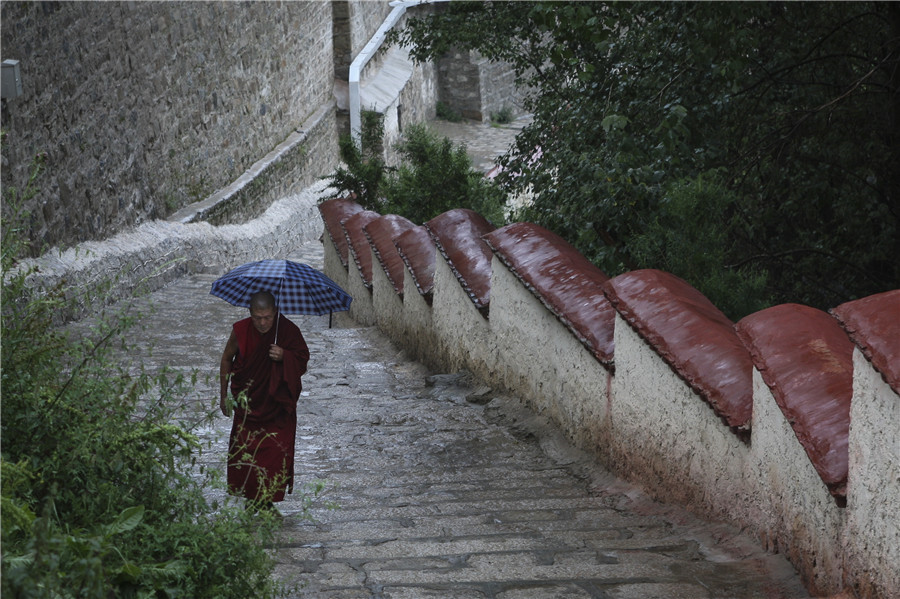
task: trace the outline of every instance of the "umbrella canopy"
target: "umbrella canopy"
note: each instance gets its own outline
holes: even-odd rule
[[[286,314],[307,314],[322,315],[328,313],[349,310],[352,297],[323,273],[305,264],[284,260],[263,260],[245,264],[236,268],[214,281],[210,294],[223,299],[236,306],[249,307],[251,295],[260,291],[268,291],[275,297],[278,310]]]

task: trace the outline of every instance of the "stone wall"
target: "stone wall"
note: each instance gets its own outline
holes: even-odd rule
[[[317,209],[318,200],[330,191],[321,181],[296,194],[277,200],[259,217],[242,224],[214,226],[207,222],[184,223],[160,220],[144,223],[105,240],[86,242],[66,250],[56,249],[36,258],[23,260],[17,267],[28,274],[28,283],[36,290],[61,289],[66,296],[73,299],[70,312],[57,314],[60,323],[92,314],[104,306],[132,296],[137,293],[153,291],[182,276],[198,272],[223,272],[246,262],[272,258],[286,258],[298,247],[322,235],[322,220]]]
[[[324,105],[285,140],[233,182],[206,199],[187,206],[170,216],[169,220],[186,223],[205,221],[215,225],[221,225],[247,222],[261,215],[274,200],[294,195],[314,184],[325,173],[331,171],[337,163],[334,155],[337,139],[333,105],[329,103]]]
[[[327,258],[338,251],[326,239],[327,274],[363,294],[359,314],[385,331],[399,345],[440,373],[466,369],[497,394],[509,394],[556,423],[576,446],[589,452],[616,474],[640,485],[656,499],[680,503],[708,517],[723,519],[753,533],[768,550],[786,554],[816,597],[847,592],[858,598],[900,597],[900,476],[900,289],[836,307],[830,314],[795,305],[777,306],[733,323],[687,283],[661,271],[637,271],[609,279],[554,234],[520,222],[488,233],[460,225],[459,211],[450,211],[425,224],[432,238],[417,237],[417,243],[434,242],[433,285],[426,290],[416,284],[428,269],[409,259],[416,248],[406,243],[413,228],[394,240],[406,265],[402,296],[384,275],[384,249],[369,252],[375,284],[365,288],[355,262]],[[482,284],[485,245],[492,253],[487,290]],[[454,226],[436,230],[432,222],[452,214]],[[342,220],[347,236],[356,234],[353,220]],[[777,316],[790,317],[788,328]]]
[[[465,118],[489,123],[492,116],[504,109],[509,109],[513,118],[522,115],[521,94],[515,87],[515,77],[511,66],[505,63],[492,63],[475,52],[453,50],[437,62],[438,82],[438,99],[449,107],[460,113]]]
[[[391,12],[392,8],[388,2],[373,2],[369,0],[350,0],[349,5],[349,12],[350,34],[352,53],[354,57],[359,54],[382,24],[385,19]]]
[[[41,2],[3,2],[2,7],[2,56],[19,60],[25,94],[2,102],[3,149],[2,182],[6,189],[24,188],[37,155],[45,169],[34,185],[34,195],[24,204],[31,253],[106,238],[139,224],[161,218],[204,218],[216,224],[240,222],[258,217],[273,200],[296,193],[333,170],[338,161],[337,136],[346,129],[347,69],[393,9],[388,2],[356,0],[332,2]],[[491,113],[510,105],[516,95],[509,68],[466,54],[441,61],[443,71],[430,64],[415,65],[396,47],[389,52],[376,52],[362,73],[364,107],[384,114],[386,159],[393,165],[398,159],[393,148],[407,125],[432,119],[441,85],[450,104],[474,119],[487,120]],[[410,9],[404,19],[434,10],[429,4]]]
[[[525,113],[524,107],[521,100],[522,93],[517,90],[515,83],[515,73],[509,64],[503,63],[492,63],[481,57],[478,61],[479,71],[479,80],[482,109],[482,121],[487,122],[495,120],[495,116],[506,110],[511,118],[515,118]]]
[[[320,107],[330,102],[333,78],[332,9],[328,2],[165,2],[3,2],[2,7],[2,56],[19,60],[25,95],[4,101],[3,185],[22,187],[35,154],[46,153],[46,172],[38,181],[38,194],[25,207],[30,213],[31,238],[36,248],[106,238],[128,227],[159,218],[226,187],[286,139]],[[337,147],[315,150],[333,164]],[[306,160],[298,155],[295,166],[302,171]]]

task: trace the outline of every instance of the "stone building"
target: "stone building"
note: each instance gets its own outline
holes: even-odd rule
[[[4,221],[11,222],[15,196],[20,199],[33,255],[47,248],[105,238],[143,222],[167,218],[238,222],[258,215],[273,200],[294,193],[332,171],[338,161],[338,136],[349,131],[350,67],[392,13],[400,13],[396,28],[409,16],[436,9],[430,2],[341,1],[221,3],[173,2],[2,2],[2,60],[18,61],[23,93],[4,87],[2,100]],[[491,112],[510,104],[514,89],[505,69],[461,52],[438,65],[414,65],[401,48],[383,48],[361,69],[358,96],[363,109],[384,113],[387,149],[407,124],[433,118],[438,99],[471,118],[486,120]],[[39,162],[43,171],[28,190],[29,175]]]

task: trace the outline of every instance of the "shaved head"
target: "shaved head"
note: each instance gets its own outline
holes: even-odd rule
[[[275,310],[275,300],[273,295],[267,291],[261,291],[253,294],[250,299],[250,305],[249,307],[251,311],[266,310]]]

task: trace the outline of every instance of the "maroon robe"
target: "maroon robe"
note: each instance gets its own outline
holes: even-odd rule
[[[309,354],[307,345],[298,327],[285,317],[278,315],[278,322],[265,334],[261,334],[254,328],[250,317],[233,324],[233,330],[238,346],[238,353],[232,364],[231,392],[236,399],[241,392],[247,393],[247,410],[236,405],[229,443],[227,481],[230,493],[253,500],[283,501],[286,489],[289,494],[293,489],[294,455],[297,416],[296,406],[302,388],[301,377],[306,371]],[[284,359],[277,363],[269,358],[269,348],[274,342],[277,328],[277,346],[284,350]]]

